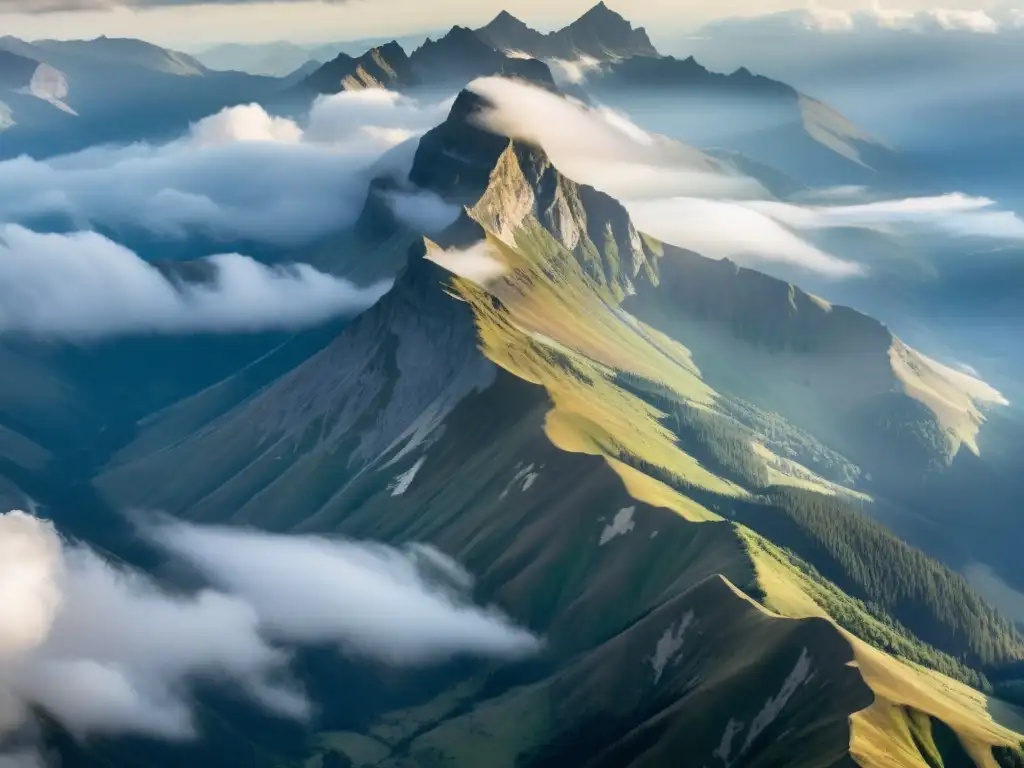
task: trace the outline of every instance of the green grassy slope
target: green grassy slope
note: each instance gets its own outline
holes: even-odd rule
[[[244,522],[282,530],[331,531],[362,538],[432,542],[478,575],[477,592],[547,638],[546,652],[530,665],[469,670],[439,695],[380,719],[355,738],[324,735],[313,748],[323,767],[340,751],[378,765],[558,765],[575,742],[586,765],[653,766],[691,754],[700,765],[829,765],[927,766],[960,757],[985,766],[1019,741],[1023,721],[956,682],[880,653],[845,630],[872,627],[864,636],[883,647],[895,634],[867,607],[728,516],[760,504],[766,476],[839,494],[844,489],[803,466],[804,453],[819,455],[835,477],[855,475],[853,464],[828,446],[834,434],[778,405],[804,402],[823,413],[852,394],[867,397],[898,384],[890,359],[891,336],[878,325],[821,303],[783,283],[692,260],[702,283],[677,293],[672,251],[639,236],[616,201],[562,177],[540,151],[485,134],[472,125],[473,96],[458,101],[447,124],[423,139],[413,172],[421,183],[468,205],[464,217],[447,232],[413,253],[393,292],[341,333],[330,346],[183,436],[156,419],[97,482],[117,503],[160,506],[193,519]],[[442,270],[445,249],[481,243],[505,274],[487,281]],[[709,320],[717,323],[719,370],[687,348]],[[673,321],[656,328],[626,311],[636,290]],[[774,353],[812,379],[794,394],[769,362]],[[852,592],[875,584],[858,578],[857,563],[836,556],[836,580]],[[205,394],[168,412],[185,421],[203,411]],[[883,556],[890,541],[866,533],[860,540]],[[773,452],[795,444],[800,450],[784,460]],[[770,400],[749,384],[758,373]]]

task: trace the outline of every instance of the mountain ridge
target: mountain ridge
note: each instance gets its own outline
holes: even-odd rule
[[[781,444],[817,432],[838,460],[866,464],[884,440],[893,409],[910,407],[938,430],[937,456],[966,441],[961,416],[980,429],[981,411],[973,395],[866,315],[829,304],[783,281],[667,245],[639,232],[618,200],[563,175],[541,148],[486,131],[476,118],[482,97],[462,91],[445,121],[421,139],[407,180],[463,208],[457,222],[431,239],[415,237],[389,295],[320,344],[280,351],[197,392],[140,422],[94,484],[116,506],[161,508],[189,519],[389,541],[430,541],[479,574],[478,593],[548,639],[547,652],[532,665],[452,670],[456,682],[416,713],[369,713],[362,737],[383,745],[379,766],[472,765],[480,754],[493,755],[497,765],[563,766],[574,745],[585,765],[648,768],[683,754],[713,768],[735,764],[888,766],[894,751],[906,767],[1018,760],[1024,719],[973,690],[902,659],[969,678],[952,639],[940,633],[908,636],[899,615],[867,607],[816,572],[814,549],[798,542],[790,553],[743,525],[736,513],[768,514],[774,486],[811,487],[824,499],[865,499],[856,474],[831,481],[807,456],[820,446],[786,452]],[[478,65],[450,60],[444,48],[476,47],[474,32],[459,27],[420,53],[421,70],[461,79]],[[379,198],[391,188],[383,180],[372,185],[357,228],[365,243],[405,239]],[[864,444],[844,444],[822,424],[829,415],[862,422]],[[375,48],[359,87],[380,87],[370,63],[385,71],[393,65]],[[1017,636],[998,637],[998,664],[1024,653]],[[366,262],[391,261],[381,248],[363,252]],[[321,765],[346,750],[318,746]],[[492,51],[481,62],[515,60]]]
[[[553,86],[554,82],[549,69],[540,61],[512,58],[490,47],[471,30],[457,25],[437,41],[429,38],[410,55],[395,41],[372,49],[357,58],[343,53],[315,70],[296,86],[296,90],[317,93],[334,93],[344,90],[368,88],[389,88],[395,90],[435,89],[450,86],[461,88],[477,77],[500,75],[520,78],[546,86]]]
[[[508,12],[503,10],[489,23],[476,31],[482,38],[499,50],[522,53],[541,59],[550,58],[569,60],[589,57],[600,60],[633,56],[658,56],[657,51],[642,27],[634,28],[624,17],[612,10],[602,0],[576,20],[562,29],[546,34],[536,31]]]
[[[786,172],[805,183],[819,184],[828,179],[855,179],[886,183],[906,168],[898,154],[879,139],[857,127],[830,106],[803,93],[788,84],[740,68],[728,74],[711,71],[692,58],[634,56],[589,69],[579,87],[601,100],[650,120],[644,126],[699,146],[721,146]],[[659,121],[651,110],[658,104],[665,117]]]

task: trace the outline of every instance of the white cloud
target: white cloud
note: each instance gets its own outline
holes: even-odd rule
[[[366,89],[357,91],[344,91],[338,94],[322,96],[315,101],[310,113],[304,133],[305,140],[318,143],[339,145],[368,140],[393,145],[424,132],[445,119],[454,101],[453,97],[434,103],[422,103],[412,98],[384,89]]]
[[[884,200],[848,205],[822,206],[800,206],[774,201],[744,201],[744,205],[760,212],[796,229],[818,229],[840,227],[893,228],[897,230],[929,231],[961,236],[972,236],[1002,239],[1024,239],[1024,222],[1012,212],[998,210],[996,202],[987,198],[974,197],[958,193],[935,196]]]
[[[385,198],[397,218],[413,230],[427,234],[433,234],[443,230],[457,219],[462,210],[460,206],[448,203],[432,192],[421,190],[398,190],[385,193]]]
[[[498,254],[495,248],[486,241],[481,241],[465,249],[443,249],[435,246],[428,250],[427,258],[441,266],[454,274],[486,287],[488,283],[499,278],[509,270]]]
[[[824,32],[906,31],[919,33],[930,32],[967,32],[985,34],[998,33],[1001,28],[1000,20],[984,9],[944,8],[915,9],[886,7],[876,3],[872,7],[858,10],[845,10],[815,6],[804,11],[797,17],[799,25],[808,30]]]
[[[575,85],[585,82],[590,73],[601,69],[602,63],[597,59],[587,56],[582,56],[576,60],[556,59],[547,60],[557,84],[562,85]]]
[[[338,315],[356,313],[373,304],[391,285],[383,282],[364,289],[303,264],[270,267],[238,254],[223,254],[203,260],[210,269],[209,280],[198,282],[173,281],[128,249],[96,233],[42,234],[14,225],[0,226],[0,331],[83,339],[114,334],[161,332],[170,333],[249,331],[296,328],[316,324]]]
[[[0,597],[0,632],[4,650],[0,657],[0,729],[9,731],[23,725],[29,717],[28,707],[41,707],[74,733],[135,733],[182,739],[194,735],[194,721],[188,699],[188,686],[200,678],[221,679],[242,687],[262,704],[287,716],[303,716],[309,709],[304,698],[287,679],[287,655],[269,645],[258,633],[258,614],[242,600],[210,590],[189,596],[171,595],[137,572],[113,566],[87,548],[62,542],[52,524],[18,511],[0,515],[0,583],[30,585],[30,590],[13,595],[6,589]],[[33,626],[31,639],[20,627]]]
[[[481,609],[466,602],[463,586],[468,577],[454,562],[432,549],[429,564],[436,575],[457,572],[458,579],[426,580],[416,550],[402,552],[385,546],[307,536],[284,536],[227,528],[201,528],[179,524],[167,524],[156,529],[159,543],[195,566],[215,585],[241,597],[256,608],[264,632],[278,640],[301,643],[338,643],[347,651],[400,664],[430,661],[466,651],[493,656],[518,656],[536,651],[539,643],[533,635],[512,625],[506,617],[494,609]]]
[[[233,687],[267,710],[289,718],[305,718],[313,707],[289,672],[291,646],[334,642],[345,650],[391,663],[424,663],[463,653],[513,657],[538,650],[538,641],[494,609],[476,608],[465,597],[472,580],[454,562],[429,547],[417,546],[401,551],[378,545],[164,523],[146,529],[153,541],[203,572],[215,586],[192,593],[171,592],[128,566],[115,566],[84,545],[62,541],[52,524],[17,510],[0,516],[0,738],[31,725],[31,708],[41,708],[76,736],[130,734],[180,740],[197,735],[191,691],[197,682],[216,682]],[[0,754],[0,765],[29,765],[35,756],[25,751]]]
[[[638,228],[670,243],[689,248],[713,258],[730,258],[752,264],[778,263],[794,265],[835,277],[855,275],[863,270],[812,245],[770,217],[740,205],[743,200],[768,196],[760,183],[729,170],[719,162],[690,147],[644,131],[621,114],[602,108],[593,108],[526,84],[491,78],[476,81],[471,88],[492,103],[481,118],[488,129],[542,146],[556,166],[574,180],[595,186],[619,199],[626,207]]]
[[[729,258],[740,263],[756,265],[765,262],[804,268],[831,277],[850,277],[863,273],[863,268],[856,264],[833,256],[801,238],[769,216],[735,201],[722,201],[694,198],[666,198],[668,199],[635,202],[628,207],[637,227],[661,239],[687,248],[712,258]]]
[[[292,120],[271,115],[256,103],[228,108],[195,124],[190,131],[189,142],[197,147],[216,146],[242,141],[258,141],[288,143],[299,143],[303,138],[303,130]]]
[[[1012,212],[998,210],[994,201],[957,194],[866,202],[867,190],[859,187],[832,188],[805,195],[803,199],[837,203],[829,206],[775,201],[757,181],[738,173],[701,152],[639,128],[624,115],[601,107],[592,107],[524,83],[486,77],[470,86],[490,103],[480,118],[485,128],[541,146],[565,175],[611,194],[624,204],[639,229],[666,241],[715,258],[729,258],[753,266],[790,265],[835,278],[862,275],[865,267],[829,252],[811,241],[816,230],[846,227],[861,227],[910,234],[945,234],[1011,239],[1024,238],[1024,223]],[[843,11],[813,11],[839,26]]]
[[[306,128],[291,120],[271,115],[256,104],[228,108],[195,124],[184,138],[159,146],[97,147],[72,155],[39,161],[24,157],[0,163],[0,221],[23,222],[49,215],[63,216],[76,228],[139,226],[163,237],[184,238],[194,233],[227,242],[251,240],[286,246],[311,242],[355,220],[362,206],[375,162],[389,150],[442,120],[448,103],[426,104],[385,91],[364,91],[320,98],[311,109]]]
[[[580,102],[523,82],[500,78],[484,78],[473,82],[469,88],[492,103],[481,115],[482,124],[492,131],[541,146],[560,170],[574,180],[593,186],[619,198],[651,195],[652,185],[665,195],[669,190],[676,195],[757,196],[764,194],[763,188],[754,179],[729,172],[721,163],[693,148],[643,130],[622,113],[603,107],[590,107]]]

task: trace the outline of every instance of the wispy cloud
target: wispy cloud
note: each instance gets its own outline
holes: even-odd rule
[[[865,8],[853,9],[832,8],[814,4],[809,8],[744,18],[731,18],[710,23],[708,29],[724,29],[750,32],[765,31],[799,31],[825,33],[907,32],[922,33],[963,32],[981,34],[993,34],[1015,26],[1015,9],[938,7],[932,8],[904,8],[882,5],[876,2]]]
[[[746,201],[745,205],[793,228],[810,230],[838,227],[892,228],[945,233],[958,236],[971,236],[1015,240],[1024,239],[1024,221],[1011,211],[999,210],[995,200],[955,193],[936,196],[883,200],[847,205],[819,206],[802,206],[772,201]]]
[[[1024,223],[1014,213],[999,209],[995,201],[954,193],[929,197],[871,200],[869,189],[848,187],[821,191],[815,204],[774,200],[759,182],[690,147],[643,130],[620,113],[576,101],[524,83],[491,78],[474,82],[471,87],[491,104],[483,111],[482,122],[490,130],[541,146],[559,169],[575,180],[599,188],[622,201],[640,229],[663,240],[715,258],[730,258],[749,265],[798,267],[833,279],[864,275],[867,269],[852,258],[835,255],[814,241],[822,230],[857,227],[908,235],[935,234],[1014,240],[1024,237]]]
[[[559,169],[574,180],[591,185],[619,198],[653,195],[652,188],[663,194],[711,194],[743,197],[764,194],[761,185],[749,177],[731,173],[720,163],[695,149],[644,130],[631,121],[627,115],[605,107],[594,107],[523,82],[500,78],[482,78],[471,84],[470,89],[485,98],[493,106],[484,110],[480,120],[489,130],[541,146]]]
[[[507,273],[508,268],[492,245],[484,240],[464,249],[443,249],[435,246],[428,250],[427,258],[453,273],[480,285],[484,286]]]
[[[863,274],[864,270],[860,265],[834,256],[803,239],[771,217],[737,202],[681,197],[637,202],[629,206],[630,214],[638,227],[668,242],[679,244],[712,258],[729,258],[740,263],[763,262],[802,267],[829,277],[840,278]]]
[[[263,631],[278,640],[296,643],[337,643],[350,652],[399,664],[423,663],[466,651],[491,656],[512,657],[535,652],[538,640],[496,610],[476,607],[466,601],[466,590],[473,580],[453,561],[434,549],[413,548],[400,551],[389,547],[309,536],[284,536],[230,528],[204,528],[173,523],[155,527],[154,536],[161,545],[198,568],[216,586],[243,598],[257,610]]]
[[[160,146],[138,144],[126,147],[97,147],[76,154],[40,161],[25,157],[0,163],[0,221],[25,223],[56,216],[72,229],[136,227],[162,237],[179,238],[200,235],[222,241],[255,241],[287,246],[311,242],[356,220],[377,160],[399,143],[420,134],[442,118],[448,103],[426,104],[386,91],[366,91],[322,97],[314,104],[304,124],[270,114],[257,104],[231,107],[196,123],[185,137]]]
[[[475,82],[471,88],[492,103],[481,118],[488,129],[542,146],[557,167],[575,180],[594,186],[622,200],[640,229],[668,242],[717,258],[727,257],[750,264],[785,263],[839,278],[861,273],[861,268],[821,250],[772,218],[742,205],[743,201],[767,197],[767,193],[757,181],[732,171],[720,162],[696,150],[639,128],[623,115],[604,108],[588,106],[529,85],[506,80],[488,79]]]
[[[238,332],[296,328],[316,324],[333,317],[363,311],[391,287],[388,281],[364,289],[303,264],[270,267],[238,254],[225,254],[203,259],[206,274],[192,283],[168,275],[124,247],[96,233],[42,234],[14,225],[0,226],[0,333],[18,333],[74,339],[85,339],[122,334],[157,333]]]
[[[63,541],[51,523],[18,511],[0,515],[0,738],[30,725],[34,707],[43,710],[75,735],[134,734],[177,740],[197,735],[192,690],[199,681],[229,686],[269,711],[288,718],[305,718],[314,706],[290,671],[291,649],[306,644],[335,644],[342,650],[394,664],[423,664],[463,653],[511,658],[537,651],[540,642],[495,609],[472,606],[466,593],[473,580],[441,552],[422,546],[402,550],[341,540],[270,535],[252,531],[160,523],[145,528],[145,535],[179,560],[192,565],[208,578],[211,586],[192,592],[170,591],[141,572],[108,561],[84,545]],[[32,753],[0,754],[0,760],[33,760]]]

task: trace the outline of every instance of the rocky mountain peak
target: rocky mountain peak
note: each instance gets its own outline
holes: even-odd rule
[[[627,55],[658,56],[657,51],[642,26],[635,28],[622,15],[608,7],[604,2],[600,2],[561,32],[573,40],[577,49],[582,53],[593,55],[609,54],[614,55]]]
[[[620,295],[632,292],[634,280],[642,271],[652,275],[653,265],[646,248],[622,205],[603,193],[565,177],[551,162],[542,148],[493,133],[481,125],[479,115],[487,105],[485,98],[466,90],[456,100],[447,120],[422,138],[409,180],[467,208],[471,219],[493,235],[514,246],[520,234],[538,225],[565,250],[573,254],[596,283]]]

